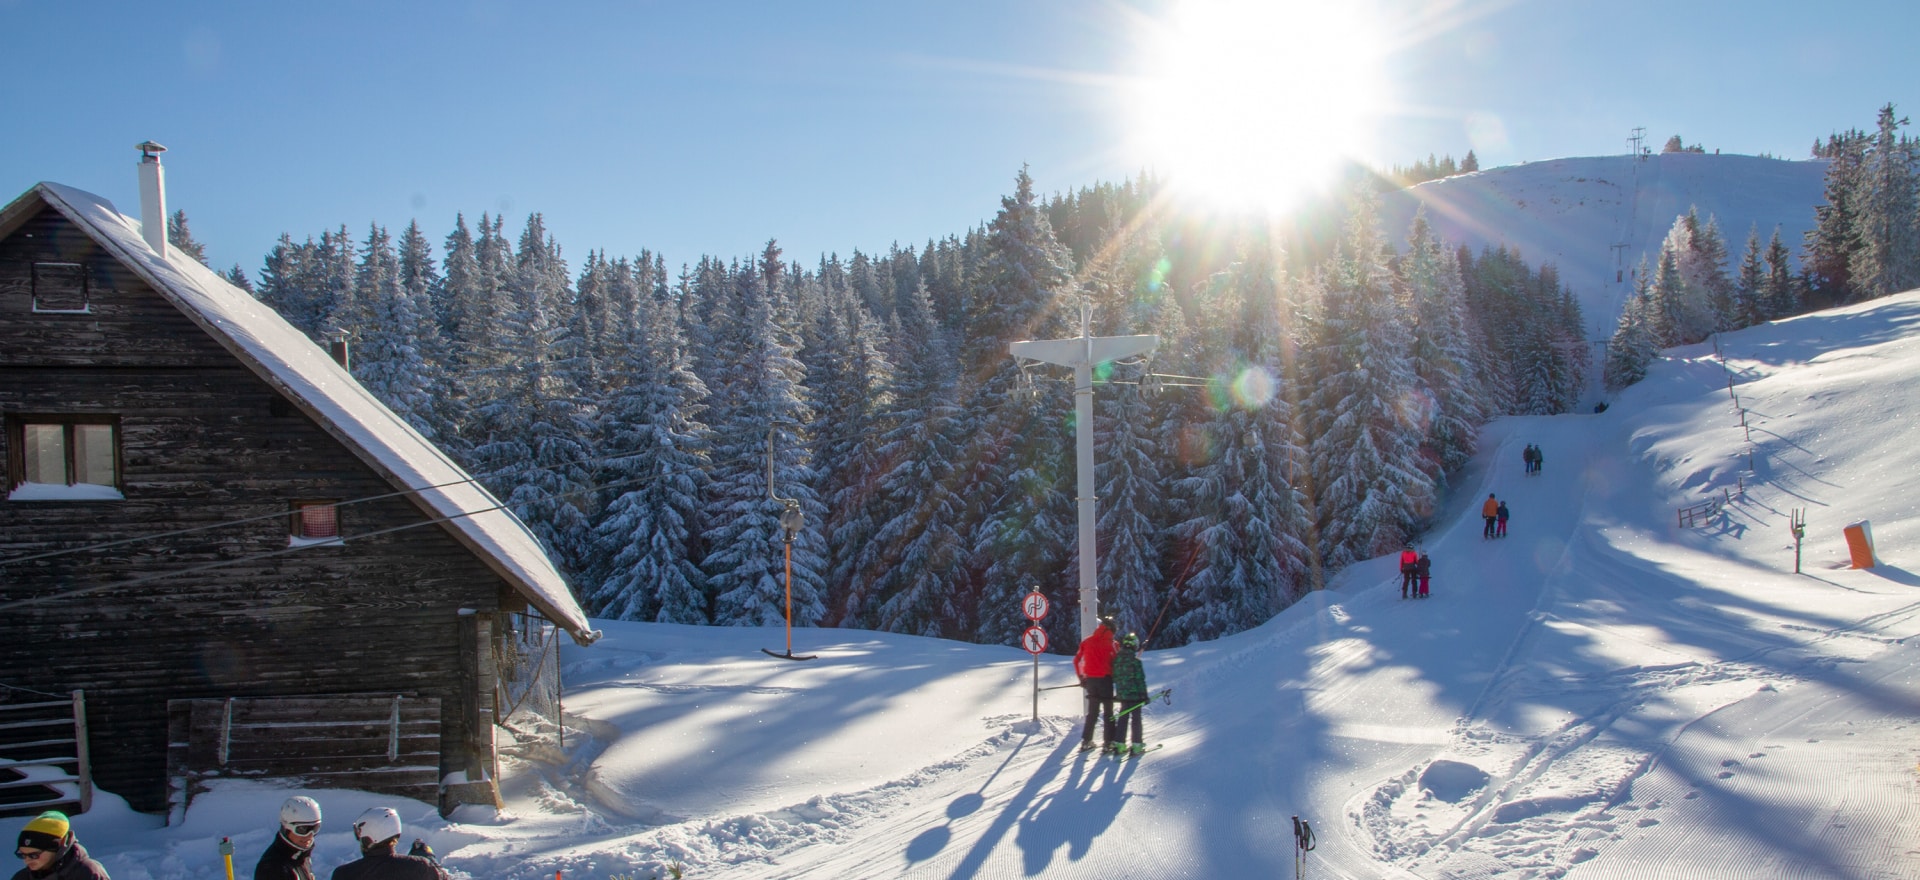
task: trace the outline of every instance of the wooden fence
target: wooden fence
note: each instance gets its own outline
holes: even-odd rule
[[[72,814],[84,813],[90,808],[92,791],[84,697],[83,691],[74,690],[68,699],[29,699],[33,701],[0,704],[0,816],[33,815],[51,808]]]
[[[194,796],[207,790],[206,781],[220,777],[271,780],[291,786],[350,789],[398,795],[434,804],[438,802],[441,741],[441,701],[390,694],[357,694],[332,696],[169,700],[168,789],[170,821],[179,821]]]
[[[1678,527],[1689,528],[1703,524],[1721,511],[1730,500],[1723,489],[1723,497],[1678,508]]]

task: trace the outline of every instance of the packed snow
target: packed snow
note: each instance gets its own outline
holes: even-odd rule
[[[458,877],[648,878],[678,865],[691,878],[1295,877],[1336,878],[1920,878],[1920,740],[1920,639],[1920,448],[1910,439],[1920,373],[1920,291],[1722,335],[1717,343],[1672,350],[1602,414],[1497,419],[1423,546],[1435,560],[1431,599],[1401,600],[1392,558],[1362,562],[1255,631],[1145,654],[1150,687],[1172,687],[1171,705],[1152,704],[1145,729],[1164,749],[1126,761],[1076,754],[1081,707],[1075,688],[1041,691],[1034,719],[1034,663],[1022,649],[845,630],[795,630],[796,663],[761,653],[786,647],[782,630],[601,622],[607,637],[563,657],[570,726],[564,745],[514,749],[503,811],[467,805],[445,822],[427,804],[399,803],[412,837],[427,839]],[[176,828],[104,794],[75,824],[79,837],[120,880],[179,880],[217,876],[219,838],[232,836],[243,874],[269,841],[282,790],[235,782],[199,798]],[[314,790],[329,817],[316,856],[323,875],[353,856],[348,824],[380,796]],[[1510,537],[1483,540],[1477,506],[1490,491],[1511,502]],[[1842,527],[1870,520],[1880,564],[1852,570]],[[1072,684],[1069,658],[1046,654],[1037,665],[1041,687]],[[1701,526],[1679,527],[1679,508],[1722,501]],[[1532,442],[1546,453],[1541,474],[1523,476],[1520,450]],[[1799,574],[1789,520],[1797,508],[1808,523]],[[1296,853],[1293,816],[1310,822],[1318,848]]]

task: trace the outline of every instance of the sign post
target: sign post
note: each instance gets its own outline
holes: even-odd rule
[[[1036,585],[1022,600],[1022,612],[1032,624],[1023,632],[1022,645],[1033,656],[1033,688],[1032,695],[1033,721],[1037,726],[1039,683],[1038,656],[1047,649],[1048,640],[1045,630],[1037,624],[1049,610],[1049,602]]]

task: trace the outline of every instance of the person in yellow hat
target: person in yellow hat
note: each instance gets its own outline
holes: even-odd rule
[[[19,835],[15,854],[26,866],[13,876],[13,880],[109,880],[109,874],[75,839],[68,817],[59,811],[47,811],[28,822]]]

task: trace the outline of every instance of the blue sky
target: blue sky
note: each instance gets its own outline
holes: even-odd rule
[[[11,130],[0,136],[0,191],[8,200],[41,179],[90,189],[137,215],[134,143],[151,138],[166,145],[170,208],[184,209],[216,268],[240,264],[251,276],[282,231],[301,239],[344,224],[360,240],[374,221],[397,233],[414,218],[438,245],[458,214],[504,213],[513,232],[538,210],[575,269],[592,248],[628,256],[650,248],[676,267],[704,255],[749,256],[772,238],[799,261],[959,233],[992,217],[1023,164],[1046,194],[1177,162],[1142,139],[1177,129],[1190,145],[1270,139],[1343,144],[1378,165],[1475,150],[1483,165],[1624,152],[1631,128],[1643,125],[1654,149],[1672,133],[1711,149],[1803,159],[1816,136],[1870,123],[1881,103],[1920,110],[1920,75],[1902,58],[1920,21],[1915,3],[1843,1],[1812,7],[1782,3],[1538,0],[1514,2],[1226,3],[1248,23],[1183,55],[1173,34],[1183,6],[1174,0],[767,3],[700,2],[514,3],[173,3],[146,7],[92,1],[0,0],[0,102]],[[1148,107],[1137,86],[1193,53],[1292,62],[1274,81],[1219,101],[1226,87]],[[1346,88],[1362,70],[1377,84],[1337,139],[1312,108],[1270,112],[1270,101]],[[1327,36],[1313,10],[1363,8],[1353,44]],[[1211,121],[1232,114],[1241,125],[1215,133]]]

